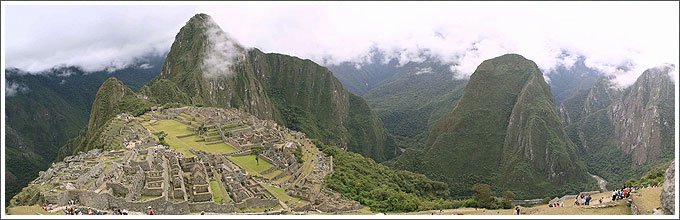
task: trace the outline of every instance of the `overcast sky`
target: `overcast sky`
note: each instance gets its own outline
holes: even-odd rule
[[[3,12],[6,66],[36,72],[58,65],[77,65],[88,71],[125,66],[135,58],[153,52],[164,52],[170,48],[175,35],[188,19],[196,13],[202,12],[211,15],[222,28],[244,46],[311,59],[324,65],[346,61],[362,61],[371,47],[397,53],[402,62],[418,59],[418,52],[425,49],[448,63],[462,75],[470,75],[482,61],[507,53],[518,53],[536,62],[545,73],[559,63],[570,63],[568,59],[558,58],[562,52],[588,57],[586,64],[617,75],[620,84],[629,85],[646,69],[666,63],[678,64],[679,45],[678,2],[424,2],[249,2],[203,3],[191,2],[180,5],[137,5],[133,6],[109,5],[20,5],[3,3]],[[613,68],[626,63],[632,64],[633,70],[628,72],[615,72]]]

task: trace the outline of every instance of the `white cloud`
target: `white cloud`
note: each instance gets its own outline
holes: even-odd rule
[[[146,63],[142,64],[138,67],[141,69],[148,69],[153,68],[153,65]]]
[[[167,50],[180,27],[195,13],[202,12],[211,15],[224,31],[247,47],[255,47],[267,52],[277,52],[311,59],[321,64],[334,64],[344,61],[370,62],[367,56],[372,47],[389,52],[389,56],[398,57],[401,64],[421,58],[424,50],[450,64],[465,77],[473,72],[481,61],[508,53],[516,53],[534,61],[545,73],[559,64],[570,64],[572,60],[562,57],[562,52],[588,57],[589,66],[619,75],[617,83],[625,84],[648,68],[665,63],[678,64],[678,2],[346,2],[212,2],[178,6],[20,6],[6,7],[7,41],[7,64],[29,70],[38,70],[58,64],[78,64],[89,70],[129,63],[131,58],[152,50]],[[620,73],[610,68],[630,63],[630,70]]]
[[[28,92],[29,90],[29,88],[24,85],[20,83],[16,83],[7,81],[6,83],[5,92],[5,96],[7,97],[11,97],[17,94],[18,93],[24,92]]]
[[[240,60],[244,60],[245,56],[245,50],[233,39],[218,26],[211,18],[206,21],[201,23],[201,24],[205,25],[208,45],[205,47],[206,53],[201,65],[204,77],[209,78],[215,78],[227,76],[228,77],[233,75],[231,69],[234,64]]]

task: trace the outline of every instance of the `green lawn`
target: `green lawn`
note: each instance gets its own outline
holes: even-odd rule
[[[142,195],[139,201],[150,200],[148,199],[153,199],[161,197],[162,196],[150,196]]]
[[[283,172],[282,170],[276,170],[270,173],[266,174],[265,174],[262,176],[268,179],[271,179],[275,177]]]
[[[240,166],[244,168],[247,172],[253,176],[262,176],[262,175],[258,173],[268,169],[273,166],[273,165],[264,160],[260,159],[259,161],[259,165],[258,165],[256,160],[255,159],[255,155],[246,155],[244,156],[228,156],[229,159]]]
[[[226,193],[225,189],[220,185],[222,184],[214,180],[211,180],[210,183],[211,188],[213,196],[214,202],[220,204],[226,204],[227,202],[225,198],[226,197]]]
[[[273,182],[278,184],[282,183],[286,181],[292,177],[291,175],[287,175],[283,177],[273,181]]]
[[[268,184],[262,184],[265,188],[271,192],[277,198],[287,204],[290,204],[296,202],[300,200],[300,198],[289,196],[291,195],[286,194],[285,190],[281,188],[272,186]]]
[[[190,130],[186,129],[187,125],[186,125],[174,120],[160,120],[158,124],[154,126],[149,126],[152,132],[164,131],[169,134],[165,139],[168,144],[174,149],[188,157],[195,156],[188,149],[201,150],[210,153],[227,153],[234,152],[237,150],[225,143],[206,145],[205,142],[197,142],[194,140],[203,140],[195,136],[186,137],[181,139],[176,137],[177,136],[192,134]],[[153,138],[157,138],[155,134]]]

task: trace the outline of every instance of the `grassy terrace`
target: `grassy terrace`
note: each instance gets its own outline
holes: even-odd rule
[[[187,125],[186,125],[174,120],[160,120],[158,124],[153,126],[148,126],[153,133],[161,131],[165,131],[168,135],[165,139],[168,144],[174,149],[188,157],[196,156],[190,152],[189,149],[200,150],[210,153],[227,153],[234,152],[237,150],[225,143],[206,145],[206,142],[196,142],[203,139],[196,136],[192,136],[183,138],[177,138],[177,136],[192,134],[191,130],[186,129]],[[154,138],[158,139],[155,135]]]
[[[266,174],[265,174],[262,176],[268,179],[271,179],[275,177],[284,171],[281,170],[276,170],[270,173]]]
[[[10,215],[56,215],[63,214],[63,211],[60,211],[53,213],[46,211],[44,211],[41,206],[36,205],[32,205],[34,206],[22,206],[12,207],[7,209],[7,214]]]
[[[228,156],[229,159],[238,165],[244,168],[247,172],[253,176],[262,176],[262,175],[258,173],[268,169],[273,166],[273,165],[266,161],[261,159],[259,161],[259,165],[257,162],[254,155],[246,155],[244,156]]]
[[[223,183],[221,180],[221,175],[219,174],[214,170],[213,171],[212,170],[214,176],[216,180],[211,180],[210,183],[211,189],[213,193],[213,198],[216,203],[223,204],[232,203],[231,199],[228,195],[225,188]]]
[[[162,196],[150,196],[142,195],[139,201],[143,201],[151,199],[153,199],[161,197]]]
[[[226,198],[228,198],[226,195],[225,189],[222,187],[221,188],[221,183],[218,182],[214,180],[210,180],[210,185],[213,195],[214,202],[220,204],[225,204],[227,203]]]
[[[661,187],[651,188],[641,189],[631,195],[639,209],[641,214],[645,215],[649,215],[653,213],[653,209],[659,208],[660,201]]]
[[[272,186],[268,184],[264,184],[264,182],[262,185],[273,194],[275,194],[273,196],[277,198],[287,204],[291,204],[296,202],[300,200],[300,198],[294,197],[287,194],[286,193],[284,189]]]

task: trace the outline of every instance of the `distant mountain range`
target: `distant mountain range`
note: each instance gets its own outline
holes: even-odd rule
[[[8,85],[13,85],[19,89],[6,97],[6,150],[7,154],[6,159],[7,189],[4,194],[10,197],[16,193],[31,180],[37,177],[38,171],[44,170],[57,158],[59,150],[68,140],[77,136],[87,124],[92,104],[99,86],[109,77],[115,77],[123,81],[133,89],[138,90],[159,73],[165,57],[164,55],[148,55],[140,58],[134,63],[125,68],[113,71],[85,72],[77,67],[57,67],[38,73],[28,73],[16,68],[6,69],[6,81]]]

